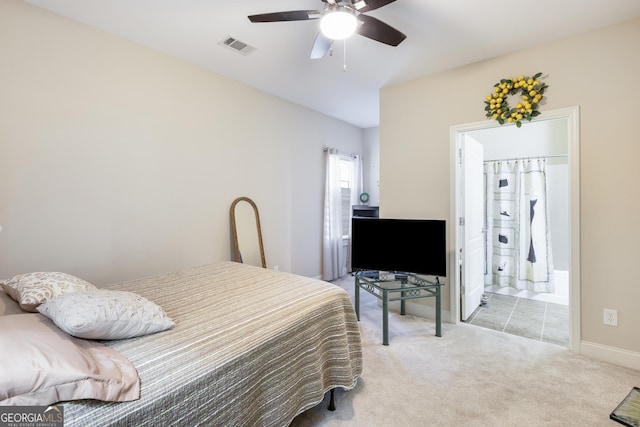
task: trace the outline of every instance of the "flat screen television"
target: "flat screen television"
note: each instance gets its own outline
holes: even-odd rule
[[[352,271],[367,270],[376,270],[437,276],[446,277],[446,221],[442,220],[368,218],[352,218],[352,246],[351,263]]]

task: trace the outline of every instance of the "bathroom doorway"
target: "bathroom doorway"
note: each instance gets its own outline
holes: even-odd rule
[[[451,310],[457,320],[557,344],[577,350],[579,331],[579,258],[577,254],[579,222],[578,208],[579,185],[577,172],[578,168],[577,108],[545,112],[545,119],[523,124],[520,129],[513,126],[500,126],[496,123],[484,122],[452,127],[452,148],[455,160],[455,177],[452,191],[454,235],[455,248],[453,265],[458,266],[453,272]],[[464,177],[464,162],[460,157],[465,140],[477,142],[483,146],[485,169],[494,161],[515,163],[534,158],[546,165],[548,184],[550,238],[553,262],[552,285],[550,289],[529,288],[517,285],[505,286],[496,274],[496,260],[491,260],[492,247],[485,247],[485,254],[489,253],[489,259],[485,259],[485,292],[480,304],[476,304],[476,300],[471,301],[472,309],[465,308],[465,281],[469,282],[468,274],[465,270],[465,218]],[[512,237],[500,235],[505,239]]]

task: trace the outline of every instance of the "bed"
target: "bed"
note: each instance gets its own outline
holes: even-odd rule
[[[254,267],[233,262],[221,262],[163,275],[104,286],[109,290],[134,292],[162,307],[176,325],[168,330],[138,337],[100,342],[130,360],[139,377],[140,399],[124,402],[106,402],[95,400],[77,400],[63,403],[65,426],[159,425],[288,426],[295,416],[321,402],[325,393],[335,388],[352,389],[362,371],[362,353],[359,329],[352,303],[346,291],[330,283],[291,274]]]

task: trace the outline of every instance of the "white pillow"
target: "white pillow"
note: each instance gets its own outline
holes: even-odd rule
[[[0,282],[4,291],[20,304],[21,309],[28,311],[36,312],[37,306],[57,296],[72,292],[84,291],[97,289],[95,286],[79,278],[65,273],[57,272],[34,272],[17,275],[10,279]]]
[[[173,320],[169,318],[161,307],[141,296],[132,292],[101,289],[61,295],[39,306],[38,310],[53,321],[59,328],[73,336],[90,339],[101,339],[105,340],[130,338],[163,331],[174,326]]]
[[[63,332],[48,319],[38,313],[26,313],[0,317],[0,406],[8,405],[16,406],[50,405],[57,402],[81,399],[95,399],[105,401],[130,401],[140,398],[140,382],[136,369],[125,356],[99,342],[73,338]]]

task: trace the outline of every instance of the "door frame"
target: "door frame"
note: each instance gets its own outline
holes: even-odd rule
[[[569,193],[569,318],[569,348],[571,352],[580,353],[581,326],[580,285],[580,168],[579,145],[579,106],[545,111],[543,116],[531,120],[537,122],[546,120],[563,119],[567,120]],[[449,247],[453,249],[450,255],[450,321],[455,324],[460,323],[461,307],[460,299],[461,295],[460,288],[461,283],[460,270],[460,252],[459,219],[462,214],[460,204],[461,181],[462,177],[458,165],[458,151],[462,135],[471,131],[501,127],[496,121],[486,120],[483,121],[450,126],[450,212]]]

